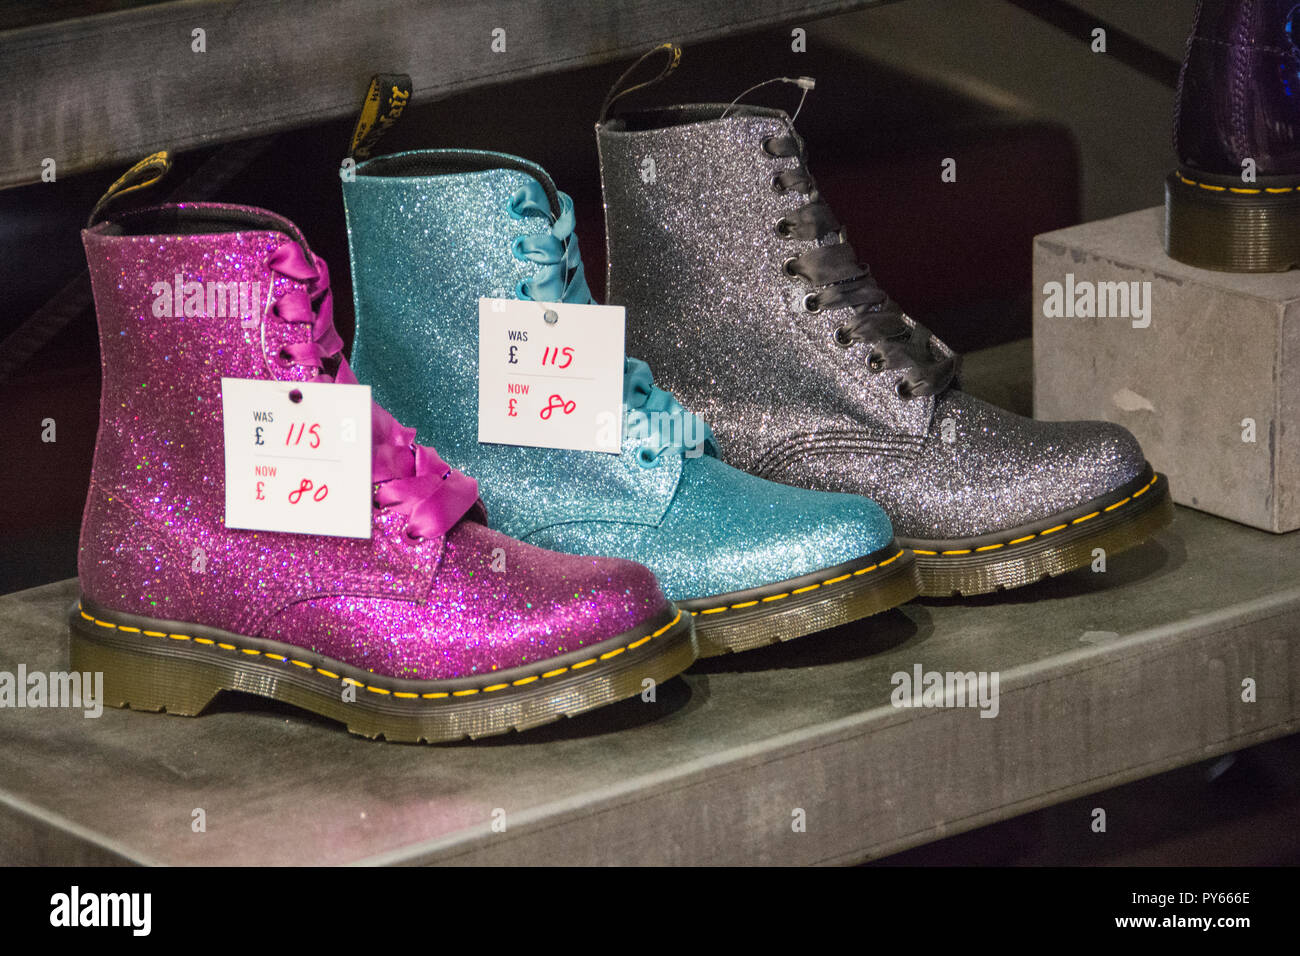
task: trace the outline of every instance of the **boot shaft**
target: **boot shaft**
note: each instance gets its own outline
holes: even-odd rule
[[[492,527],[522,538],[544,527],[579,521],[624,521],[655,525],[667,510],[683,470],[681,453],[660,455],[647,467],[641,451],[650,449],[652,438],[625,432],[620,455],[478,443],[478,301],[480,297],[590,303],[573,228],[571,203],[540,166],[510,155],[481,151],[425,150],[375,158],[357,166],[355,181],[343,182],[356,316],[353,365],[359,378],[373,388],[376,400],[416,427],[421,441],[435,444],[450,464],[477,476],[489,497]],[[648,373],[625,376],[625,402],[644,404],[652,390]],[[516,243],[527,236],[553,247],[545,263],[532,260]]]
[[[803,441],[804,433],[842,434],[848,443],[861,442],[864,428],[879,435],[871,442],[910,444],[926,433],[933,404],[927,396],[904,401],[896,394],[898,375],[874,374],[867,365],[865,345],[841,345],[836,336],[853,315],[850,308],[819,309],[812,286],[786,272],[791,259],[835,240],[798,237],[787,228],[810,196],[782,187],[776,177],[802,167],[801,157],[774,155],[768,148],[775,139],[788,138],[803,148],[787,114],[779,110],[702,103],[624,114],[603,122],[597,129],[607,222],[610,302],[628,307],[628,350],[646,356],[667,388],[711,423],[729,463],[759,474],[774,474],[765,456],[781,443]],[[756,417],[746,407],[780,409],[779,414]]]
[[[382,157],[360,164],[354,181],[343,183],[356,316],[353,366],[374,391],[376,402],[390,409],[399,420],[416,423],[423,440],[434,441],[451,462],[470,453],[477,444],[478,298],[517,298],[520,284],[536,274],[536,266],[512,255],[512,244],[519,235],[545,233],[549,224],[543,216],[520,217],[512,212],[511,199],[525,189],[550,180],[540,168],[500,154],[428,150]]]
[[[100,331],[103,377],[100,423],[81,535],[79,571],[83,595],[105,607],[155,618],[196,621],[240,633],[258,633],[274,609],[314,593],[367,593],[412,601],[426,593],[442,551],[443,540],[403,541],[408,516],[396,510],[375,513],[372,539],[328,538],[226,529],[222,377],[289,381],[332,380],[319,356],[342,348],[328,315],[328,275],[291,222],[260,209],[206,204],[162,207],[116,216],[83,233]],[[375,422],[381,426],[392,420],[376,411]]]
[[[1243,160],[1254,160],[1257,176],[1300,176],[1300,151],[1291,132],[1300,121],[1300,109],[1295,102],[1300,73],[1300,14],[1292,0],[1201,0],[1189,39],[1176,93],[1174,144],[1177,157],[1186,170],[1235,177],[1241,176]]]

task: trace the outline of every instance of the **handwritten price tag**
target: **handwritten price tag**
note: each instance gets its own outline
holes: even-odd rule
[[[226,526],[230,528],[360,538],[370,538],[372,499],[371,403],[370,386],[222,378],[225,454]]]
[[[478,437],[481,442],[616,453],[621,449],[625,313],[622,307],[549,303],[483,298],[479,299],[479,410]]]

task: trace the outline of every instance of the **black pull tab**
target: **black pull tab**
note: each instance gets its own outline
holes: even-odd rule
[[[649,87],[662,81],[676,69],[680,62],[682,53],[681,47],[671,42],[666,42],[652,49],[641,57],[615,81],[603,103],[596,123],[603,123],[607,117],[609,110],[615,101],[630,93]],[[650,79],[620,90],[623,85],[647,60],[660,53],[666,53],[668,57],[667,63],[659,73]]]
[[[94,206],[87,223],[87,229],[106,218],[106,209],[118,201],[121,197],[151,188],[165,177],[171,171],[172,161],[169,151],[162,150],[149,155],[132,166],[107,189]]]
[[[352,136],[348,155],[363,160],[370,157],[378,141],[400,118],[411,97],[412,89],[411,76],[404,74],[377,74],[372,77]]]

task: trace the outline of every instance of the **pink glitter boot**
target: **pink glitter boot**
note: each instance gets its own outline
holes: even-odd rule
[[[691,664],[696,653],[690,619],[669,603],[646,568],[623,560],[570,556],[544,551],[487,529],[474,481],[451,469],[378,406],[372,412],[374,501],[369,539],[227,529],[221,378],[354,383],[332,322],[327,270],[292,223],[262,209],[216,204],[162,205],[110,217],[83,232],[96,302],[104,367],[101,418],[78,558],[82,598],[71,614],[71,663],[76,671],[103,671],[107,703],[195,716],[223,689],[275,698],[344,722],[353,733],[402,741],[442,741],[528,728],[640,693],[648,680],[665,681]],[[191,290],[261,286],[249,314],[236,314],[233,290],[216,317],[196,298],[180,310],[158,309],[158,283]]]

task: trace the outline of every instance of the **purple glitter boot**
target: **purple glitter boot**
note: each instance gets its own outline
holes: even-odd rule
[[[103,370],[101,417],[78,557],[82,599],[70,615],[72,668],[104,674],[105,700],[112,705],[196,716],[223,689],[279,699],[344,722],[353,733],[392,740],[435,742],[523,729],[631,696],[686,669],[697,655],[690,621],[663,596],[650,571],[629,561],[562,555],[531,546],[487,529],[475,481],[450,468],[377,405],[372,410],[374,502],[369,539],[227,529],[225,519],[222,377],[355,384],[332,321],[328,273],[293,223],[261,209],[217,204],[162,205],[108,217],[83,232],[98,314]],[[213,316],[197,298],[179,314],[157,315],[157,283],[207,289],[261,285],[248,315],[230,305]]]

